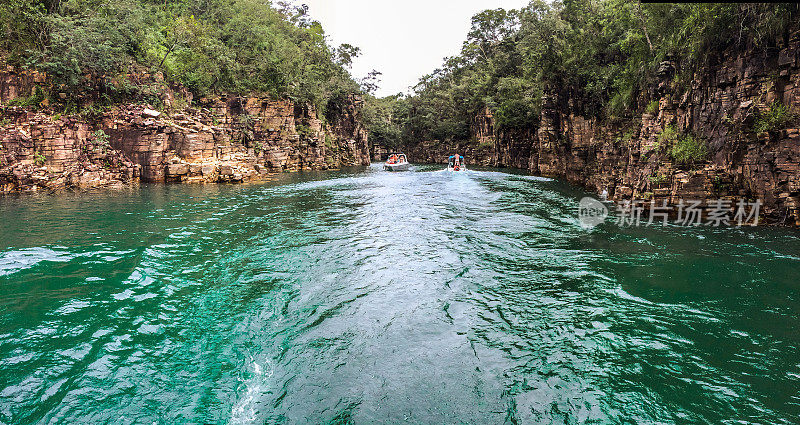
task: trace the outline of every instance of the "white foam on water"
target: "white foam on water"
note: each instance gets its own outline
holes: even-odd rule
[[[57,262],[68,262],[74,258],[74,255],[65,251],[57,251],[41,247],[31,248],[11,251],[0,254],[0,276],[10,275],[17,272],[31,268],[44,261]]]
[[[260,363],[251,358],[248,364],[248,369],[252,369],[251,375],[245,382],[245,390],[243,395],[235,404],[232,409],[230,424],[252,424],[257,422],[260,411],[258,408],[263,400],[263,395],[268,391],[270,384],[270,379],[273,375],[274,371],[271,360],[267,359],[263,359]]]

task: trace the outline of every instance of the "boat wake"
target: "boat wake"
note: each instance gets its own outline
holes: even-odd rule
[[[272,361],[268,359],[264,359],[260,363],[251,358],[248,364],[248,369],[252,369],[251,376],[244,383],[245,390],[243,395],[235,405],[232,410],[230,424],[253,424],[259,422],[259,413],[266,411],[261,406],[265,399],[264,395],[269,391],[270,385],[270,380],[274,373]]]

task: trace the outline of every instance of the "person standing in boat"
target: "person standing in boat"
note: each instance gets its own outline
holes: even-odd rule
[[[452,155],[449,159],[450,164],[453,171],[458,171],[460,170],[463,159],[463,157],[458,154]]]

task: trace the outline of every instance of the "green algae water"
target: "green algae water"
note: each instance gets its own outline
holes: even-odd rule
[[[236,186],[159,185],[88,193],[0,198],[0,424],[350,424],[729,423],[797,423],[800,419],[800,234],[786,228],[730,229],[668,227],[620,229],[609,223],[589,231],[580,228],[576,205],[584,193],[562,182],[493,170],[455,174],[436,172],[441,167],[419,167],[413,172],[388,174],[377,165],[366,169],[278,176],[272,183]]]

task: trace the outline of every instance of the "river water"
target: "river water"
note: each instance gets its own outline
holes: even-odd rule
[[[84,193],[0,198],[0,424],[172,424],[176,423],[337,424],[741,423],[800,423],[800,232],[787,228],[729,229],[667,227],[622,229],[608,223],[588,232],[579,226],[576,209],[583,192],[562,182],[494,169],[451,175],[426,166],[408,173],[387,173],[377,165],[366,169],[282,175],[271,182],[251,185],[160,185]]]

